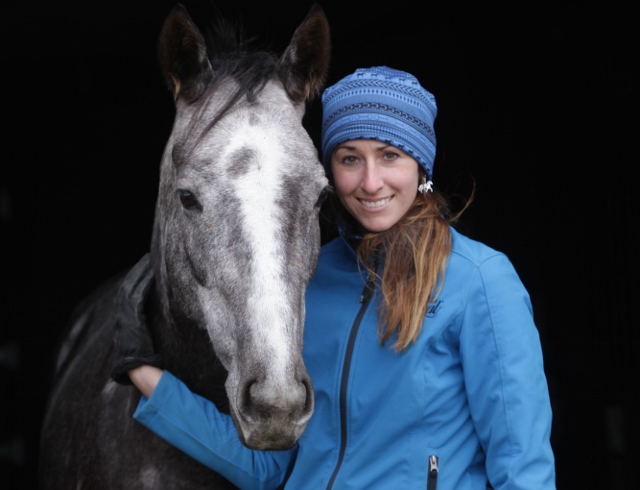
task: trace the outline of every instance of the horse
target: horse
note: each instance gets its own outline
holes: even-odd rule
[[[313,411],[313,388],[301,357],[306,287],[316,268],[320,245],[319,209],[330,188],[313,141],[301,122],[308,103],[319,95],[326,80],[330,51],[329,25],[320,5],[313,5],[279,57],[266,50],[248,49],[232,25],[220,17],[206,39],[182,4],[175,5],[161,27],[157,51],[164,78],[174,100],[175,119],[160,162],[160,178],[149,255],[156,282],[144,305],[154,344],[167,369],[185,382],[192,391],[208,398],[232,417],[241,442],[254,450],[285,449],[296,443]],[[41,489],[84,488],[222,489],[235,488],[224,478],[172,447],[131,418],[141,394],[132,386],[121,386],[110,379],[110,370],[115,358],[113,349],[114,303],[123,274],[103,284],[76,308],[55,361],[55,371],[40,434],[39,477]]]

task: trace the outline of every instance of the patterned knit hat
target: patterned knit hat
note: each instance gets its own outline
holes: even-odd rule
[[[346,141],[357,139],[374,139],[387,143],[400,149],[415,159],[425,171],[428,178],[432,178],[436,147],[436,139],[433,127],[437,112],[437,108],[434,96],[422,87],[416,78],[411,74],[384,66],[360,69],[325,90],[322,97],[323,112],[322,135],[323,164],[328,167],[332,153],[336,146]]]

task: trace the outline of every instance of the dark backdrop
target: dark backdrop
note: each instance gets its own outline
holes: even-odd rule
[[[387,65],[413,72],[436,96],[440,112],[436,124],[439,145],[434,184],[455,195],[466,195],[474,179],[478,196],[460,223],[462,231],[508,254],[531,294],[543,345],[555,417],[553,437],[559,488],[639,489],[637,428],[640,344],[638,330],[638,212],[635,143],[637,139],[637,55],[632,11],[610,1],[531,1],[486,3],[439,1],[374,3],[327,0],[322,2],[332,27],[333,57],[329,79],[331,84],[360,66]],[[172,124],[173,106],[154,55],[159,28],[174,2],[169,0],[43,1],[3,4],[1,19],[2,160],[0,177],[0,488],[34,488],[39,426],[46,394],[52,348],[74,305],[97,284],[134,262],[148,249],[157,187],[159,159]],[[312,3],[306,0],[274,1],[216,1],[222,12],[245,23],[245,30],[281,52]],[[209,2],[184,0],[195,21],[204,27],[213,12]],[[319,135],[319,102],[310,107],[305,123],[316,143]]]

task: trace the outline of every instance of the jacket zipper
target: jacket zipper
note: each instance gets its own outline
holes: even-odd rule
[[[360,326],[362,318],[371,300],[372,294],[375,284],[375,277],[369,277],[360,298],[361,306],[357,316],[352,326],[345,355],[342,373],[340,391],[340,406],[341,441],[338,461],[329,481],[327,485],[327,490],[331,490],[343,462],[345,452],[347,443],[347,387],[352,355],[358,330]]]
[[[428,459],[428,473],[427,486],[427,490],[436,490],[437,486],[438,472],[439,474],[438,460],[437,456],[431,455]]]

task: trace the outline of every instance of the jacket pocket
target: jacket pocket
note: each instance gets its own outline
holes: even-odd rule
[[[438,472],[439,474],[438,457],[435,455],[430,455],[428,459],[427,490],[436,490],[437,488]]]

